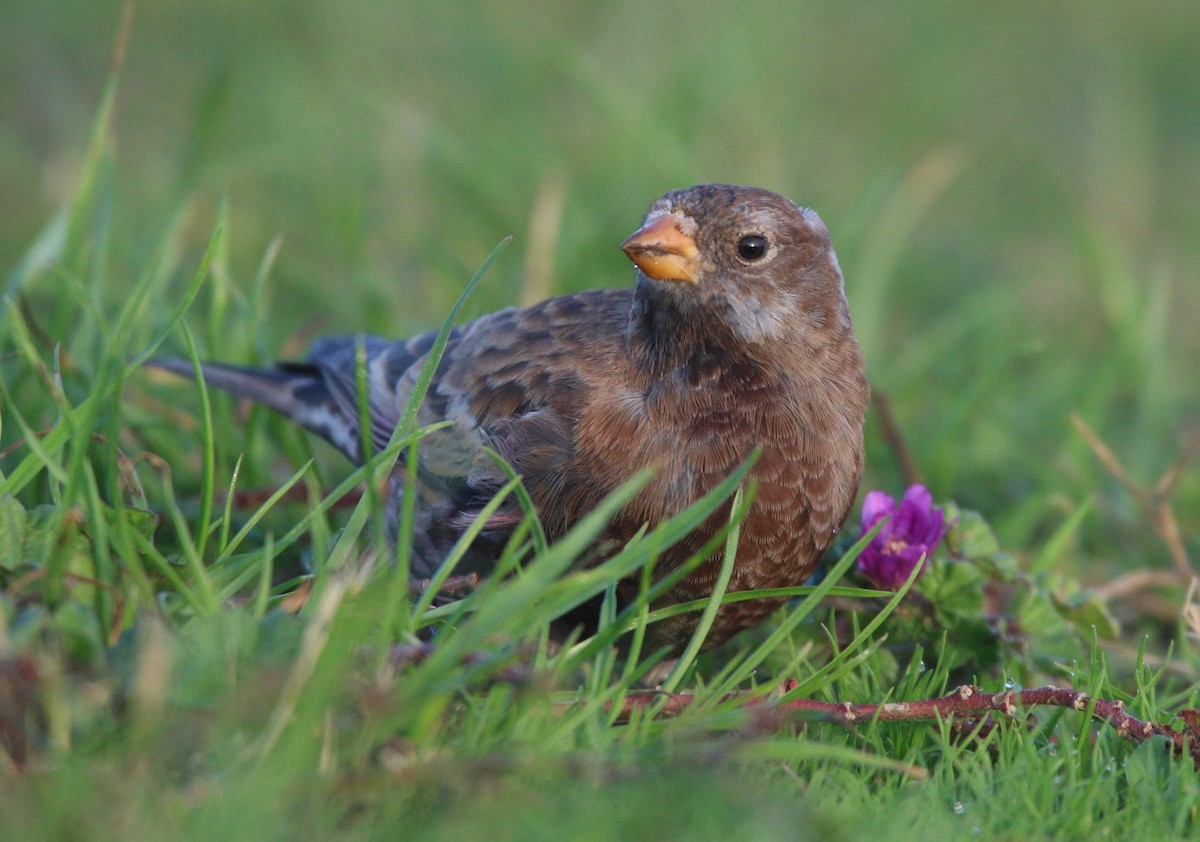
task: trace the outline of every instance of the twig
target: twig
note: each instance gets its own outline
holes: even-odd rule
[[[1181,616],[1188,629],[1188,634],[1194,639],[1200,639],[1200,603],[1196,598],[1200,583],[1197,579],[1193,579],[1189,585],[1185,598]]]
[[[1115,454],[1078,413],[1071,413],[1070,420],[1076,430],[1089,446],[1099,461],[1139,504],[1154,530],[1167,547],[1172,563],[1183,582],[1188,583],[1197,575],[1191,563],[1169,499],[1183,471],[1200,448],[1200,426],[1193,432],[1181,455],[1152,486],[1143,487],[1130,477]]]
[[[1167,571],[1142,568],[1120,575],[1108,582],[1092,588],[1094,595],[1103,602],[1107,602],[1115,598],[1128,596],[1137,592],[1158,587],[1174,587],[1179,584],[1177,575]]]
[[[1165,738],[1177,755],[1190,757],[1196,770],[1200,771],[1200,710],[1182,709],[1176,714],[1185,722],[1182,730],[1137,718],[1126,712],[1124,701],[1097,698],[1070,688],[1045,687],[989,693],[974,685],[963,685],[944,696],[916,701],[856,704],[820,701],[812,699],[786,699],[786,694],[800,685],[791,678],[782,685],[783,700],[778,693],[746,696],[734,692],[719,699],[723,702],[739,699],[750,718],[749,731],[771,731],[794,725],[796,721],[837,723],[850,729],[869,721],[946,721],[957,736],[978,738],[991,733],[997,725],[992,716],[1015,717],[1020,709],[1041,705],[1081,711],[1113,728],[1120,738],[1139,744],[1158,735]],[[678,717],[696,702],[695,695],[654,690],[627,694],[616,707],[608,702],[604,709],[616,713],[613,721],[618,724],[628,723],[638,711],[646,711],[656,719]],[[393,671],[423,664],[437,649],[430,643],[394,644],[388,660]],[[528,669],[509,666],[492,677],[500,682],[521,684],[531,680]],[[460,658],[464,665],[498,662],[494,653],[472,652]],[[578,708],[584,702],[555,703],[555,710],[562,713]]]
[[[437,589],[438,594],[457,594],[472,591],[479,587],[482,580],[478,573],[472,573],[448,577]],[[409,591],[411,595],[418,596],[423,595],[432,585],[432,578],[409,580]]]
[[[17,438],[10,446],[0,451],[0,458],[6,457],[17,451],[23,447],[27,446],[27,442],[26,438],[22,436]],[[40,440],[54,430],[52,428],[47,428],[35,432],[35,437]]]
[[[1200,450],[1200,425],[1197,425],[1193,430],[1189,439],[1179,459],[1160,478],[1154,489],[1156,495],[1161,498],[1165,498],[1171,495],[1183,472]]]
[[[897,422],[888,397],[884,392],[872,390],[872,403],[878,416],[881,432],[894,457],[907,485],[922,483],[920,471]]]
[[[257,509],[267,502],[279,489],[268,487],[248,489],[236,489],[232,496],[232,506],[240,511]],[[308,503],[308,488],[298,484],[288,489],[279,500],[279,502]],[[347,508],[357,504],[362,495],[362,489],[352,488],[343,496],[331,503],[330,509]],[[224,502],[224,495],[218,495],[218,502]]]
[[[1068,688],[1047,687],[987,694],[976,686],[964,685],[946,696],[925,700],[876,704],[858,704],[799,699],[775,702],[768,696],[751,697],[744,702],[759,727],[781,727],[794,721],[797,714],[819,714],[821,720],[851,727],[866,721],[920,721],[985,717],[994,712],[1013,717],[1021,707],[1044,705],[1089,712],[1092,717],[1108,724],[1124,739],[1139,743],[1155,736],[1162,736],[1169,740],[1178,754],[1190,756],[1196,769],[1200,769],[1200,732],[1193,728],[1192,721],[1200,722],[1200,712],[1188,710],[1179,712],[1186,724],[1184,731],[1135,718],[1126,712],[1123,702],[1098,699]],[[694,703],[694,696],[687,694],[648,692],[628,695],[621,704],[615,721],[626,722],[638,710],[653,708],[657,717],[677,716]],[[784,691],[795,684],[789,681]]]

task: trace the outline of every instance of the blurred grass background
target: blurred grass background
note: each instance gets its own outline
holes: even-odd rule
[[[516,239],[467,306],[473,316],[529,297],[632,282],[633,270],[616,246],[663,191],[704,181],[736,181],[774,189],[818,210],[832,231],[874,388],[888,396],[916,462],[936,497],[982,511],[1008,548],[1051,564],[1055,572],[1099,585],[1125,570],[1168,568],[1167,553],[1132,499],[1099,463],[1067,420],[1075,410],[1106,439],[1137,479],[1150,482],[1169,466],[1200,419],[1200,65],[1200,4],[1024,1],[977,8],[952,2],[788,4],[734,10],[718,3],[409,4],[163,0],[137,5],[102,158],[86,159],[123,11],[120,1],[8,0],[0,8],[0,281],[36,328],[45,358],[62,342],[64,386],[78,400],[105,372],[88,355],[98,347],[140,348],[182,300],[216,224],[225,223],[211,278],[188,317],[203,356],[236,361],[298,355],[317,333],[368,330],[397,337],[438,325],[473,272],[506,234]],[[662,802],[679,806],[714,835],[827,835],[860,819],[962,833],[960,799],[1003,829],[1021,792],[1024,826],[1082,828],[1094,803],[1121,803],[1126,780],[1058,761],[1038,743],[1005,736],[1003,762],[982,751],[956,756],[951,740],[932,750],[904,731],[868,732],[867,748],[889,758],[949,757],[923,790],[837,762],[807,773],[805,802],[791,789],[706,774],[703,742],[687,775],[658,776],[653,762],[710,733],[707,719],[678,731],[593,728],[547,740],[515,702],[513,752],[500,689],[464,717],[469,726],[425,739],[478,759],[491,805],[515,809],[506,834],[529,815],[562,814],[540,829],[669,837],[672,827],[644,824]],[[186,772],[212,709],[233,748],[267,707],[226,666],[298,630],[231,609],[186,625],[185,674],[170,696],[197,717],[164,718],[159,760],[57,756],[59,776],[44,792],[35,776],[9,791],[34,826],[71,832],[93,804],[150,833],[161,813],[176,822],[207,796]],[[287,826],[314,834],[344,818],[308,764],[283,762],[251,770],[255,786],[228,785],[194,833],[276,829],[270,797],[299,807]],[[119,422],[103,415],[95,429],[136,426],[138,447],[158,436],[187,506],[202,475],[190,396],[181,414],[147,402],[135,376]],[[459,816],[440,808],[444,788],[474,799],[473,781],[450,761],[432,793],[386,784],[366,795],[380,827],[428,815],[431,837],[460,838],[467,821],[495,831],[495,809]],[[0,360],[11,400],[35,431],[53,425],[58,409],[17,352]],[[114,343],[100,335],[143,275],[166,272],[171,291]],[[867,486],[898,492],[905,481],[872,415]],[[1189,548],[1200,530],[1200,470],[1184,472],[1173,499]],[[111,762],[115,792],[168,790],[166,807],[112,808],[100,780]],[[72,247],[62,217],[93,173],[102,181]],[[241,448],[263,450],[258,442],[218,440],[217,486],[224,485]],[[298,716],[297,744],[319,729],[321,682],[308,683],[310,717]],[[1069,650],[1070,680],[1096,692],[1114,690]],[[1092,511],[1065,547],[1050,538],[1089,497]],[[1168,769],[1147,786],[1181,780],[1167,808],[1194,804],[1187,781]],[[0,453],[14,465],[22,430],[4,417]],[[608,782],[634,818],[619,817],[589,784]],[[495,785],[495,768],[516,769],[533,784],[513,791]],[[839,692],[876,698],[891,690],[868,675],[871,694],[844,677]],[[253,291],[259,264],[282,242],[260,300]],[[589,767],[598,744],[632,768]],[[265,484],[261,460],[247,459],[242,488]],[[348,651],[373,633],[354,626],[339,638]],[[53,481],[28,486],[27,504],[52,496]],[[154,653],[153,634],[139,625],[137,651]],[[1157,764],[1161,752],[1134,754],[1132,766]],[[1171,625],[1182,591],[1157,613]],[[1136,793],[1121,813],[1137,828]],[[132,645],[126,639],[110,654],[122,664]],[[225,402],[217,428],[233,431]]]
[[[986,512],[1011,547],[1034,545],[1076,502],[1101,489],[1086,560],[1107,568],[1162,559],[1131,501],[1108,480],[1066,421],[1076,409],[1118,450],[1134,475],[1149,479],[1165,468],[1200,415],[1200,289],[1193,269],[1200,261],[1200,7],[1185,0],[1134,6],[1103,0],[968,7],[952,2],[783,4],[736,10],[717,3],[408,4],[287,2],[145,3],[136,10],[116,104],[109,263],[99,284],[117,301],[160,241],[167,221],[185,212],[192,249],[203,249],[221,199],[228,200],[232,283],[246,287],[272,239],[283,240],[268,290],[269,330],[254,349],[204,348],[215,357],[300,352],[294,335],[362,329],[399,336],[437,324],[473,270],[502,236],[515,234],[515,245],[471,304],[475,314],[516,302],[527,284],[550,293],[629,283],[633,272],[615,246],[663,191],[708,180],[763,185],[819,209],[834,234],[874,387],[889,394],[917,460],[935,493]],[[0,266],[10,273],[73,190],[121,15],[121,3],[8,0],[0,17]],[[872,436],[869,485],[896,488],[901,480],[878,435]],[[1193,473],[1179,491],[1191,534],[1200,518],[1200,482]]]

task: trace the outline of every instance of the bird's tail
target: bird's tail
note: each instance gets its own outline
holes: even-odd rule
[[[254,401],[280,413],[314,433],[325,438],[354,461],[360,447],[357,425],[341,412],[318,366],[302,363],[277,364],[269,368],[254,368],[207,362],[200,364],[205,384]],[[145,365],[189,378],[194,376],[193,364],[185,358],[151,358]]]

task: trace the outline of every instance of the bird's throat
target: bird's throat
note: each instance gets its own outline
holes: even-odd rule
[[[735,366],[745,354],[745,343],[734,333],[722,312],[709,301],[698,296],[695,289],[641,278],[634,293],[626,335],[628,351],[637,368],[653,376],[662,377],[671,372],[695,366],[697,358],[712,356]]]

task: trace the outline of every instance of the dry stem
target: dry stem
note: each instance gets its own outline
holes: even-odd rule
[[[1073,426],[1089,446],[1099,461],[1139,504],[1154,530],[1167,547],[1172,563],[1184,584],[1190,583],[1196,576],[1170,502],[1170,497],[1187,465],[1200,449],[1200,425],[1194,429],[1179,458],[1159,478],[1152,486],[1144,487],[1132,479],[1113,451],[1076,412],[1070,417]]]
[[[1200,712],[1189,710],[1179,712],[1186,724],[1182,732],[1167,726],[1138,719],[1127,713],[1123,702],[1095,698],[1069,688],[1046,687],[987,694],[976,686],[964,685],[945,696],[926,700],[872,704],[835,703],[806,699],[775,701],[766,695],[746,699],[745,705],[758,727],[770,729],[782,727],[807,714],[820,714],[819,719],[849,727],[874,719],[882,721],[919,721],[986,717],[997,713],[1011,717],[1021,708],[1039,705],[1062,707],[1085,712],[1114,728],[1120,737],[1140,743],[1154,736],[1165,736],[1177,753],[1191,757],[1196,768],[1200,770],[1200,731],[1194,729],[1192,723],[1200,723]],[[649,692],[628,695],[622,702],[617,715],[617,722],[627,722],[636,710],[653,709],[655,717],[677,716],[694,703],[694,696],[687,694]],[[785,692],[796,684],[790,681],[784,687]]]

